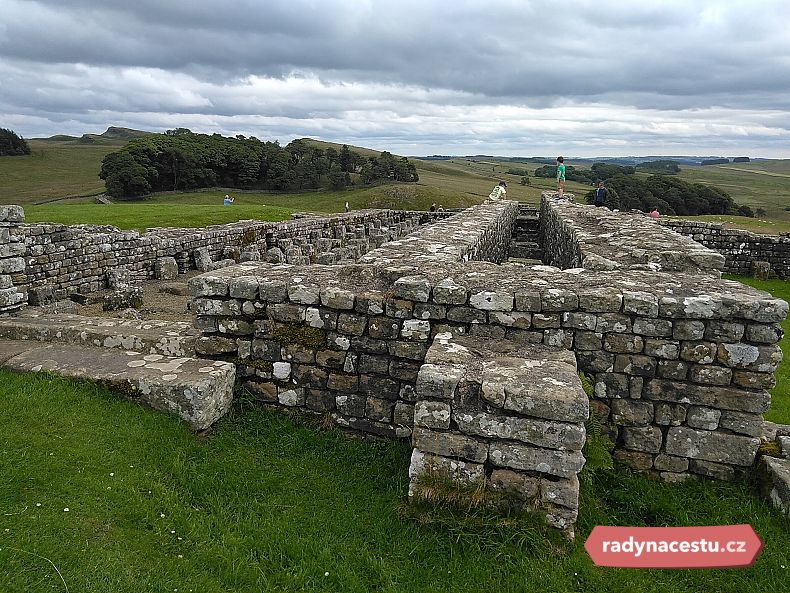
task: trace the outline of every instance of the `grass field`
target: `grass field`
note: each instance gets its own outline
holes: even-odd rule
[[[18,204],[25,205],[35,202],[71,196],[95,195],[104,191],[104,182],[98,176],[102,160],[106,154],[118,150],[118,146],[73,145],[54,142],[30,140],[29,144],[32,151],[32,155],[0,158],[0,204]]]
[[[570,544],[522,517],[496,518],[483,512],[413,511],[405,504],[409,450],[404,442],[366,443],[347,439],[335,431],[325,433],[279,415],[242,405],[207,436],[195,436],[176,418],[147,410],[92,385],[41,375],[16,375],[0,370],[0,395],[4,405],[0,430],[0,591],[33,593],[57,591],[125,592],[166,591],[217,593],[262,591],[417,592],[634,591],[664,593],[700,591],[788,591],[790,521],[756,497],[748,484],[701,482],[671,485],[620,471],[601,471],[584,477],[576,543]],[[619,570],[593,567],[582,545],[594,525],[707,525],[751,523],[766,544],[754,567],[737,570]]]

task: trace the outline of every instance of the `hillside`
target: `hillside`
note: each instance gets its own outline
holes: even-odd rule
[[[119,147],[124,145],[129,141],[134,139],[152,134],[153,132],[144,131],[121,127],[110,126],[106,131],[100,134],[85,133],[80,137],[59,134],[46,138],[33,138],[32,141],[46,143],[56,143],[61,146],[66,145],[95,145]]]

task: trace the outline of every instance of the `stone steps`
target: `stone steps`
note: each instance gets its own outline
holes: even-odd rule
[[[129,350],[70,344],[42,344],[36,341],[0,340],[0,365],[17,372],[33,372],[48,371],[61,376],[98,381],[131,398],[158,410],[176,414],[197,431],[207,429],[227,412],[232,402],[236,368],[232,363],[184,357],[172,357]]]
[[[22,315],[0,318],[0,339],[22,340],[64,343],[139,351],[148,354],[159,354],[167,356],[194,356],[196,339],[201,333],[186,322],[151,320],[145,321],[83,316],[71,314],[49,314],[27,313]]]
[[[544,254],[542,247],[537,242],[514,242],[509,245],[509,256],[510,260],[515,258],[520,259],[534,259],[542,261]]]

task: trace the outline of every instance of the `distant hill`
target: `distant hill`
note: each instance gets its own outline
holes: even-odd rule
[[[89,145],[112,146],[122,146],[131,140],[152,134],[153,132],[144,131],[120,127],[110,126],[106,131],[101,134],[84,134],[80,137],[60,134],[45,138],[34,138],[35,141],[57,143],[61,145]]]
[[[339,152],[342,148],[343,144],[324,141],[305,137],[300,139],[309,145],[325,150],[328,148],[333,148]],[[356,146],[348,144],[348,147],[351,151],[356,152],[364,156],[368,157],[372,156],[377,157],[381,154],[381,151]]]

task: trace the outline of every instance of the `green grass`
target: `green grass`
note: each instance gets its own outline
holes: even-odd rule
[[[134,203],[116,203],[108,205],[89,203],[48,204],[25,207],[26,222],[53,222],[67,224],[91,224],[112,225],[122,229],[132,229],[143,230],[147,228],[164,226],[179,227],[203,227],[208,225],[229,223],[244,219],[252,219],[270,221],[287,220],[294,209],[235,202],[232,206],[223,206],[221,195],[219,201],[215,200],[210,204],[198,204],[180,203],[170,204],[153,201]]]
[[[67,145],[56,142],[30,140],[29,144],[32,151],[32,155],[0,158],[0,204],[18,204],[25,205],[35,202],[71,196],[95,195],[104,191],[104,182],[98,176],[102,159],[106,154],[118,150],[119,146],[93,145]]]
[[[69,591],[124,592],[155,591],[245,592],[254,591],[471,591],[724,591],[787,591],[790,550],[786,544],[790,521],[754,496],[746,484],[727,485],[708,482],[670,485],[620,471],[601,472],[584,481],[576,543],[568,544],[523,518],[497,519],[486,513],[404,512],[409,447],[403,442],[367,443],[348,439],[335,432],[323,432],[256,408],[240,408],[205,437],[195,436],[176,418],[153,412],[111,395],[102,388],[46,375],[16,375],[0,370],[0,473],[0,591],[10,592],[66,591],[49,559],[62,574]],[[582,545],[594,525],[692,525],[752,523],[766,545],[755,566],[740,570],[659,571],[594,568]]]
[[[790,424],[790,317],[781,323],[784,333],[784,337],[779,344],[784,354],[784,358],[776,373],[777,385],[771,392],[772,400],[771,407],[765,415],[765,419],[779,423]],[[738,281],[761,290],[768,292],[774,296],[790,302],[790,282],[776,279],[764,281],[748,277],[727,275],[727,278]]]

